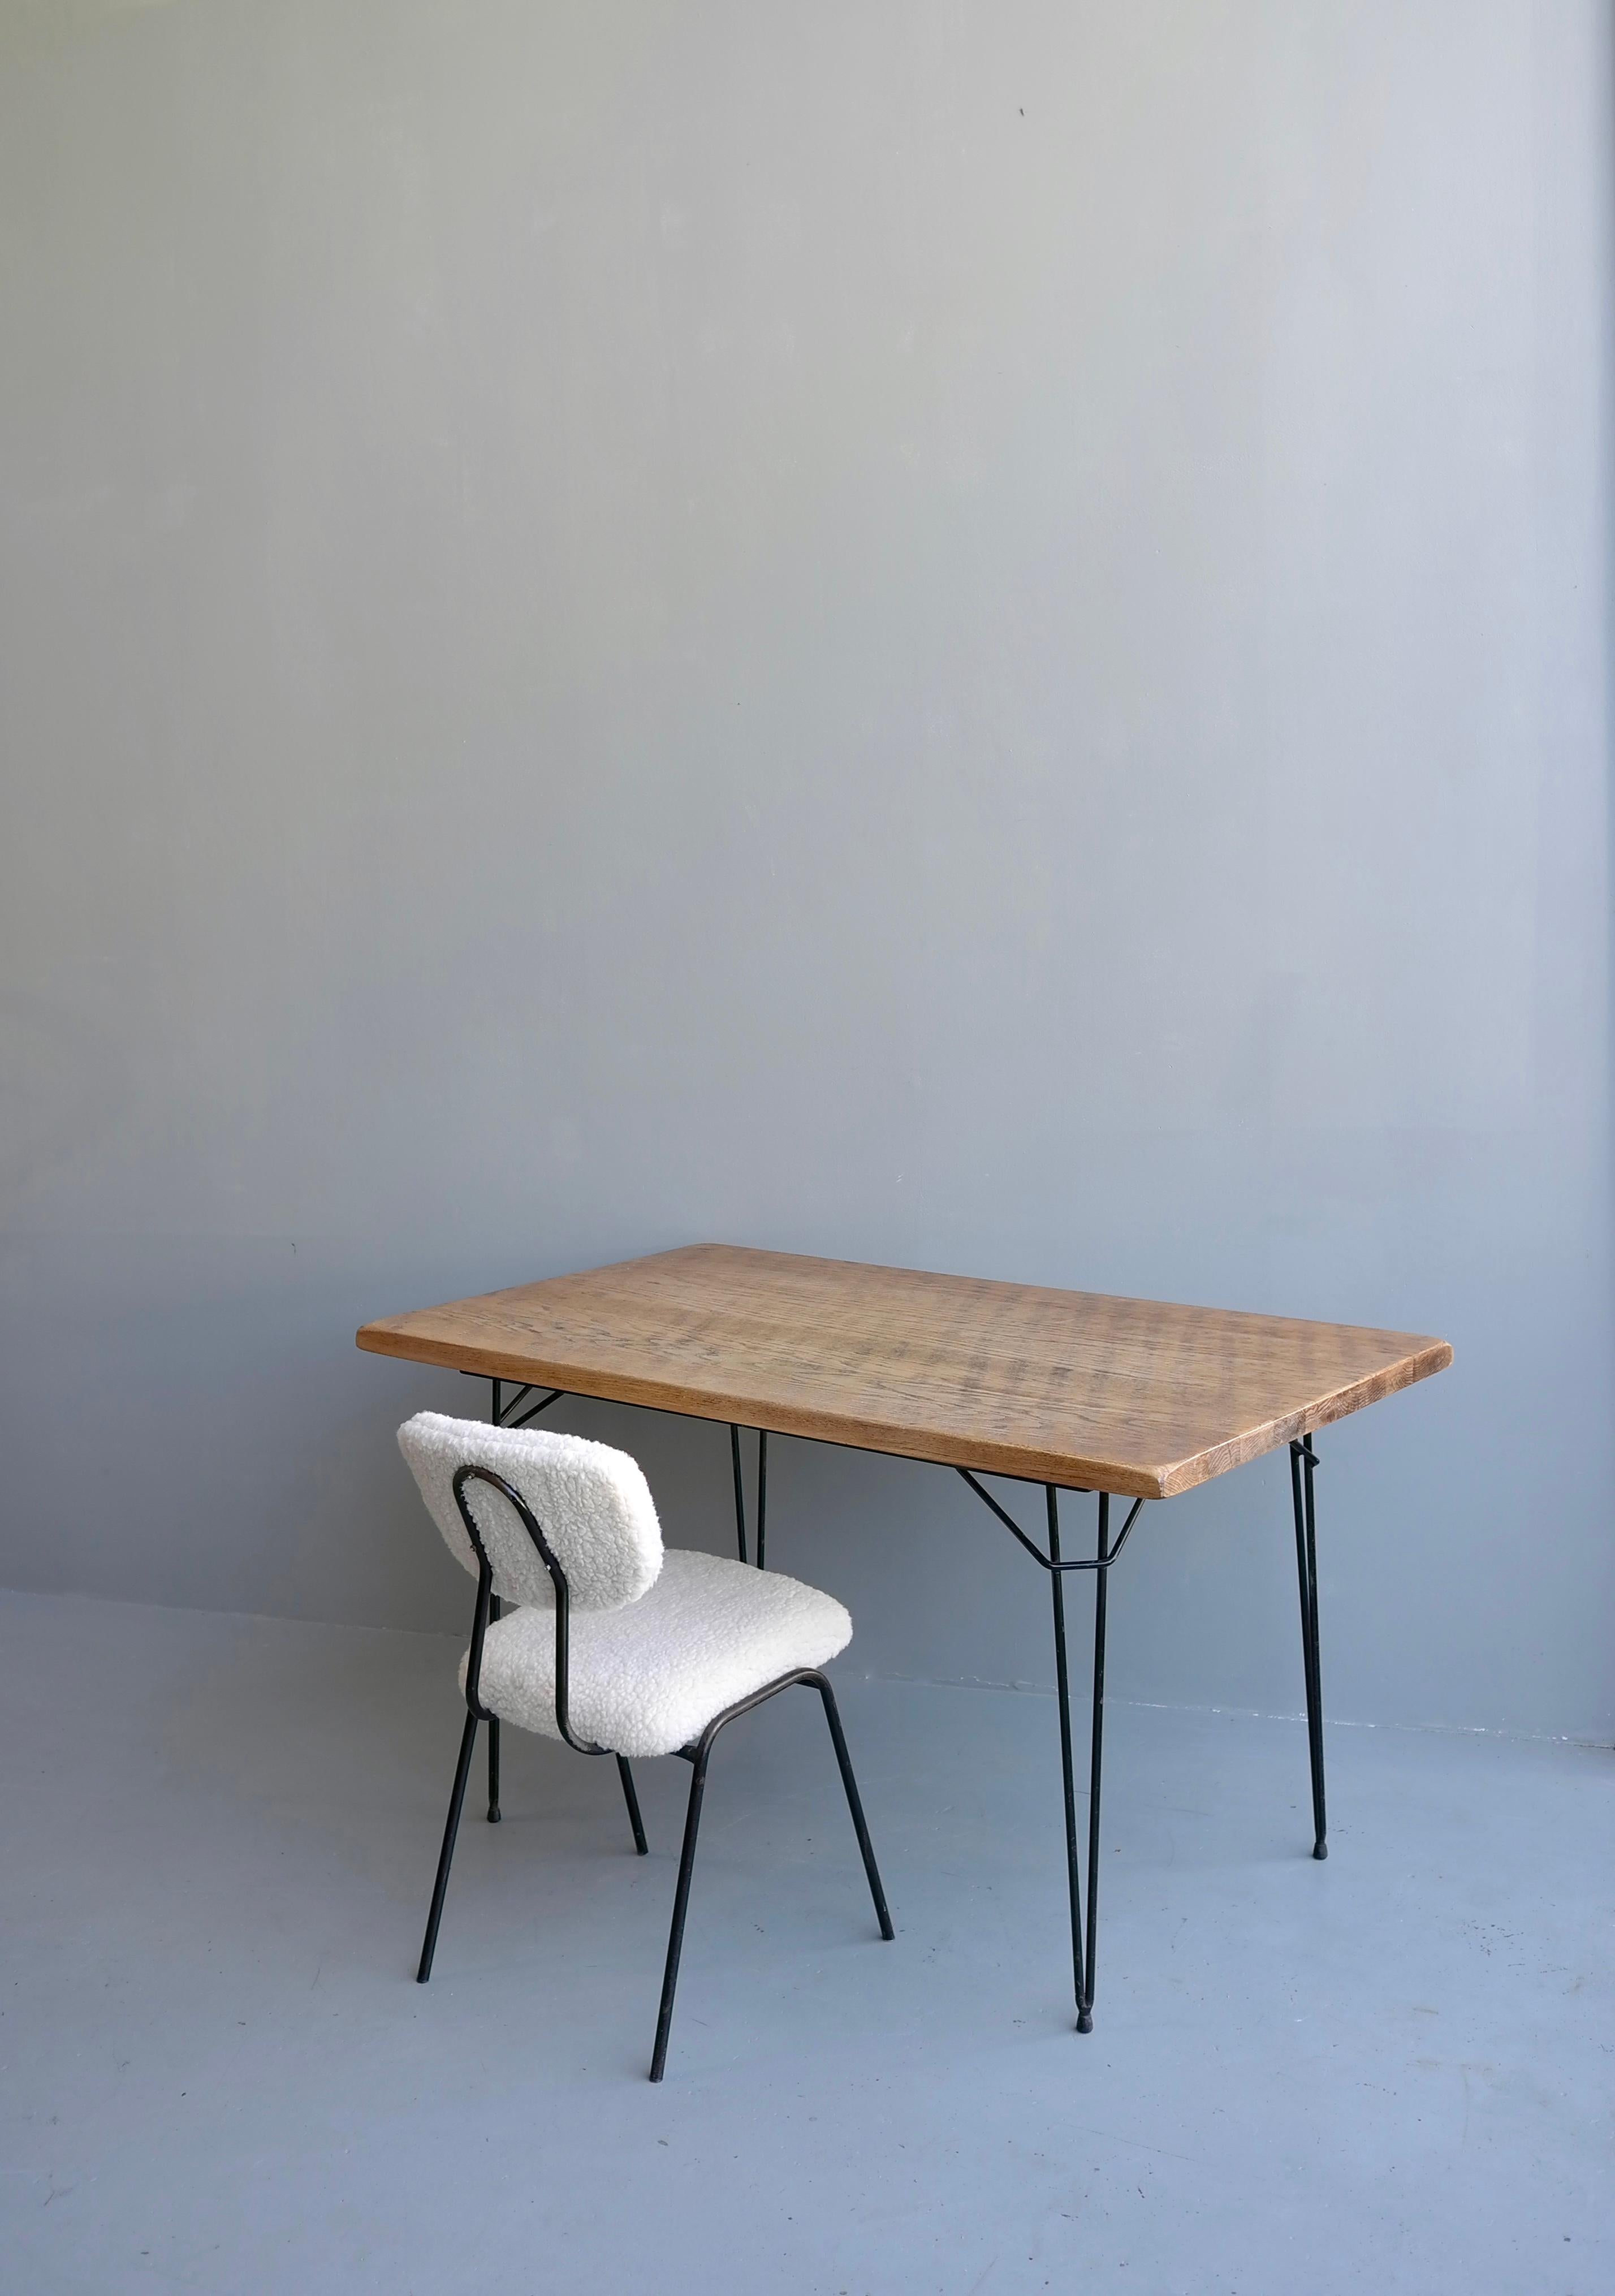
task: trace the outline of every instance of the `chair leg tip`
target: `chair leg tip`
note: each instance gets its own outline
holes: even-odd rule
[[[1320,1861],[1326,1860],[1328,1854],[1327,1841],[1321,1840],[1316,1842],[1312,1854],[1315,1859]]]
[[[497,1824],[501,1822],[502,1815],[499,1806],[496,1803],[489,1806],[487,1815],[488,1822],[491,1824]]]
[[[1090,2034],[1094,2029],[1094,2022],[1091,2009],[1082,2007],[1078,2012],[1076,2029],[1079,2034]]]

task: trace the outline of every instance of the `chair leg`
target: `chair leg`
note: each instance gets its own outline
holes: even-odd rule
[[[820,1693],[882,1939],[891,1942],[895,1934],[856,1782],[833,1692],[828,1679],[821,1675],[808,1676],[807,1683]]]
[[[501,1819],[500,1797],[500,1725],[497,1717],[489,1719],[488,1762],[488,1823],[498,1823]],[[502,1603],[498,1595],[491,1595],[489,1603],[489,1624],[496,1622],[502,1614]]]
[[[831,1684],[817,1669],[801,1669],[776,1679],[715,1717],[696,1744],[678,1750],[692,1763],[693,1774],[650,2078],[659,2083],[663,2077],[690,1893],[708,1763],[713,1742],[728,1723],[795,1684],[805,1684],[820,1691],[882,1937],[890,1941],[894,1933]]]
[[[616,1759],[637,1854],[643,1856],[648,1855],[648,1845],[644,1828],[633,1776],[628,1760],[620,1755]]]
[[[470,1770],[478,1724],[476,1716],[468,1711],[462,1739],[452,1793],[417,1974],[417,1982],[424,1984],[430,1978],[446,1891]]]
[[[693,1775],[650,2076],[651,2082],[660,2082],[663,2077],[687,1910],[710,1740],[708,1735],[693,1756]]]

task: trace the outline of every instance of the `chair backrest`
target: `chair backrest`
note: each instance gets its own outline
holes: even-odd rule
[[[644,1475],[631,1456],[602,1444],[565,1433],[508,1429],[423,1411],[398,1430],[399,1446],[450,1552],[472,1576],[480,1569],[452,1488],[455,1472],[467,1464],[492,1470],[514,1488],[535,1517],[567,1579],[570,1606],[581,1610],[615,1611],[637,1600],[657,1581],[664,1554],[659,1521]],[[491,1564],[493,1590],[502,1599],[529,1607],[553,1607],[554,1584],[525,1526],[506,1497],[474,1476],[462,1487]]]

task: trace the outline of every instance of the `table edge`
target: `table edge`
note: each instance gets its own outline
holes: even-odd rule
[[[1158,1499],[1175,1496],[1448,1367],[1454,1357],[1450,1343],[1432,1338],[1411,1353],[1291,1412],[1174,1462],[1136,1463],[975,1438],[929,1437],[876,1418],[760,1403],[758,1398],[716,1388],[693,1390],[673,1381],[611,1375],[557,1358],[467,1345],[391,1331],[385,1317],[359,1327],[355,1342],[364,1351],[435,1367],[559,1388],[569,1394],[652,1408],[716,1423],[733,1423],[881,1454],[1070,1488],[1102,1489],[1117,1496]]]

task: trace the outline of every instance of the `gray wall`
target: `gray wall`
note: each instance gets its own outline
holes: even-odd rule
[[[465,1603],[389,1442],[401,1415],[480,1391],[353,1351],[366,1316],[703,1236],[1442,1332],[1455,1369],[1330,1435],[1323,1484],[1327,1692],[1340,1715],[1609,1735],[1611,1722],[1610,1177],[1605,676],[1611,70],[1600,7],[993,0],[992,6],[408,0],[14,5],[0,37],[4,734],[5,1519],[0,1581],[402,1625],[458,1624]],[[1046,1682],[1044,1584],[948,1475],[780,1443],[775,1480],[776,1557],[846,1595],[872,1671]],[[1140,1698],[1293,1709],[1300,1698],[1284,1472],[1274,1459],[1151,1518],[1114,1589],[1116,1687]],[[722,1431],[580,1406],[570,1423],[640,1450],[677,1539],[726,1537]]]

